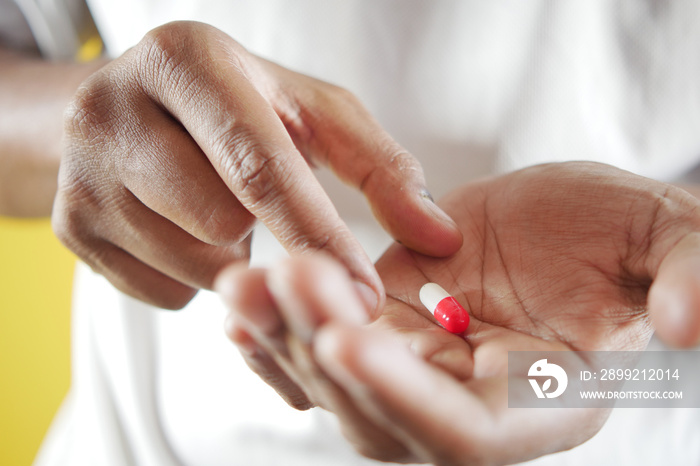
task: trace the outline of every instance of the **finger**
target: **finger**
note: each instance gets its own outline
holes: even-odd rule
[[[316,406],[298,385],[275,361],[267,352],[242,326],[236,324],[236,317],[233,313],[228,316],[225,324],[226,334],[231,341],[235,343],[249,368],[255,373],[268,385],[274,389],[289,406],[299,410],[306,410]]]
[[[662,340],[671,345],[681,347],[690,347],[700,344],[700,233],[690,233],[677,243],[663,259],[658,269],[658,273],[650,289],[648,299],[650,317],[657,334]]]
[[[285,124],[298,148],[313,161],[329,166],[338,177],[363,192],[367,198],[377,219],[392,236],[408,247],[425,254],[442,257],[456,252],[461,245],[462,236],[454,221],[437,206],[428,192],[420,163],[387,133],[355,96],[343,89],[293,72],[272,63],[260,60],[261,66],[285,84],[281,92],[273,87],[275,96],[282,96],[271,100],[276,111]]]
[[[134,110],[120,131],[125,132],[123,138],[131,143],[127,153],[120,157],[115,157],[120,179],[124,186],[145,205],[203,242],[223,246],[234,245],[247,237],[254,226],[255,218],[240,203],[223,182],[209,161],[183,127],[142,95],[137,95],[132,103]]]
[[[207,156],[218,174],[245,207],[256,217],[261,220],[289,251],[294,252],[322,249],[337,257],[357,278],[372,288],[375,295],[368,306],[377,308],[383,296],[382,285],[367,255],[342,221],[305,161],[295,147],[284,126],[268,103],[248,80],[244,62],[245,51],[228,37],[213,28],[192,23],[175,23],[156,29],[147,36],[142,52],[146,55],[148,66],[140,73],[140,82],[149,97],[167,109],[186,129]],[[189,53],[194,49],[202,55],[193,60]]]
[[[504,464],[527,459],[574,446],[588,438],[600,428],[601,422],[597,414],[588,410],[559,408],[540,410],[507,408],[507,378],[474,379],[464,384],[412,354],[406,347],[389,339],[381,332],[335,324],[330,324],[320,329],[314,342],[314,353],[321,366],[354,400],[367,416],[401,440],[422,460],[442,464]]]
[[[453,380],[443,373],[432,370],[421,363],[419,359],[402,346],[379,341],[379,336],[373,332],[365,332],[335,324],[330,324],[319,330],[314,343],[314,352],[319,363],[329,376],[352,396],[357,406],[380,425],[400,439],[423,461],[434,461],[439,464],[446,463],[447,457],[455,456],[456,446],[466,440],[457,438],[451,426],[458,421],[454,406],[460,406],[460,412],[468,413],[471,420],[488,429],[493,420],[482,404],[472,396],[463,393]],[[447,415],[443,400],[450,396],[449,423],[441,424],[442,418]],[[378,360],[372,362],[366,360],[369,356],[365,353],[364,348],[369,349]],[[464,464],[481,459],[473,456],[463,458]],[[440,458],[434,455],[433,451],[442,452]],[[378,376],[378,372],[386,372],[386,376]]]
[[[97,241],[101,244],[94,244],[93,251],[99,251],[100,254],[87,256],[91,259],[88,264],[112,283],[119,290],[135,298],[163,309],[181,309],[197,294],[198,288],[188,286],[150,267],[122,249],[104,241]]]
[[[316,328],[331,317],[358,325],[366,320],[365,312],[353,283],[345,270],[333,261],[321,256],[307,256],[289,259],[270,271],[267,282],[270,291],[286,323],[286,328],[292,330],[287,339],[291,357],[300,379],[311,393],[315,402],[338,416],[345,436],[360,453],[376,459],[402,461],[412,460],[403,445],[372,422],[356,407],[351,399],[319,370],[308,342]]]
[[[270,294],[280,312],[281,316],[288,328],[303,341],[309,342],[316,328],[329,319],[334,319],[354,325],[361,325],[369,320],[362,302],[361,292],[341,265],[332,259],[321,254],[314,254],[301,257],[292,257],[282,261],[269,271],[266,277],[266,284]]]
[[[302,410],[308,409],[314,405],[303,390],[288,373],[276,361],[282,358],[288,359],[289,352],[284,337],[283,323],[265,286],[265,272],[260,269],[248,269],[240,264],[234,264],[222,270],[216,280],[216,288],[230,311],[225,326],[227,335],[239,348],[248,366],[280,395],[292,407]]]
[[[344,436],[360,454],[376,460],[405,463],[414,462],[416,459],[403,444],[388,432],[368,418],[356,405],[356,401],[346,394],[344,390],[338,386],[320,369],[308,344],[303,342],[295,335],[291,335],[288,340],[291,355],[295,366],[298,370],[299,377],[312,395],[315,403],[337,416]]]
[[[220,247],[201,242],[165,218],[142,205],[139,201],[132,197],[131,202],[125,201],[120,209],[116,210],[108,217],[110,221],[100,225],[96,233],[117,246],[127,251],[142,262],[166,275],[191,287],[211,289],[217,272],[226,264],[248,258],[250,237],[230,247]]]
[[[259,343],[261,338],[267,339],[266,347],[275,348],[285,356],[287,352],[284,337],[284,323],[268,290],[265,281],[266,271],[262,269],[250,269],[239,263],[234,263],[223,269],[218,275],[215,281],[215,289],[221,296],[224,302],[230,310],[237,325],[256,335]]]
[[[388,331],[400,338],[413,353],[450,374],[460,380],[466,380],[472,376],[474,367],[472,349],[463,336],[450,333],[436,323],[434,317],[424,308],[418,296],[418,288],[410,292],[407,297],[400,294],[393,294],[389,297],[380,317],[371,324],[373,328]]]
[[[466,380],[473,376],[473,357],[470,347],[463,338],[451,334],[431,323],[429,328],[421,328],[417,329],[403,328],[394,329],[414,354],[420,357],[430,364],[443,370],[459,380]]]
[[[186,285],[151,267],[124,250],[109,242],[93,230],[86,231],[84,227],[85,219],[80,215],[90,215],[89,207],[81,204],[78,213],[74,211],[66,215],[56,215],[57,212],[68,212],[66,196],[57,195],[52,220],[52,227],[55,233],[62,241],[94,270],[104,276],[119,290],[145,302],[166,309],[180,309],[192,299],[197,292],[197,288]]]

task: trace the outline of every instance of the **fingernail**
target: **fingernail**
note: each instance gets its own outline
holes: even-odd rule
[[[370,312],[375,311],[378,305],[379,299],[375,291],[371,287],[364,283],[359,281],[354,282],[355,289],[362,302]],[[360,325],[366,323],[368,319],[368,313],[361,309],[362,312],[352,312],[352,323]]]
[[[422,189],[420,193],[420,196],[425,199],[429,200],[430,202],[435,203],[434,199],[431,193],[426,189]]]
[[[420,197],[425,201],[424,204],[433,216],[440,222],[444,225],[448,225],[454,229],[458,229],[453,219],[438,206],[435,202],[431,194],[426,190],[422,190],[420,193]]]

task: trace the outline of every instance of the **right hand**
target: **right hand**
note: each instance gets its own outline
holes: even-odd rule
[[[381,224],[401,243],[429,255],[446,256],[461,246],[461,235],[453,221],[429,200],[420,164],[390,137],[353,95],[340,88],[291,71],[254,56],[224,33],[205,24],[181,22],[168,24],[151,31],[140,43],[90,77],[79,89],[65,117],[65,145],[52,221],[58,236],[70,249],[124,292],[164,308],[182,308],[200,288],[211,288],[216,274],[225,263],[248,258],[250,233],[257,218],[264,223],[290,253],[321,249],[335,256],[351,273],[369,310],[382,308],[383,286],[366,254],[345,225],[310,170],[309,164],[327,165],[343,180],[364,192]]]

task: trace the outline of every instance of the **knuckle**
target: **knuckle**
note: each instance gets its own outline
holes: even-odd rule
[[[286,154],[271,149],[252,135],[254,130],[245,127],[237,126],[236,127],[223,132],[215,143],[215,152],[232,154],[222,160],[222,166],[226,179],[230,180],[234,191],[246,206],[251,207],[271,202],[279,192],[284,190],[291,176],[290,171],[286,169],[288,164]]]
[[[247,238],[255,223],[255,219],[251,214],[232,215],[233,208],[228,204],[217,204],[207,211],[200,220],[201,238],[206,243],[219,246],[223,246],[236,244]]]
[[[92,142],[102,133],[101,129],[105,127],[113,118],[114,114],[113,106],[112,89],[108,80],[101,72],[87,79],[79,88],[64,112],[64,130],[69,140],[77,138]]]
[[[153,88],[160,89],[176,72],[183,61],[183,57],[192,46],[188,42],[189,36],[185,30],[180,30],[171,22],[148,32],[139,45],[137,56],[138,69],[145,88]]]
[[[235,41],[218,29],[208,24],[195,21],[172,21],[159,26],[146,33],[139,46],[145,50],[161,54],[166,57],[176,56],[191,49],[197,50],[201,48],[205,50],[216,44],[209,39],[222,38],[228,38],[227,44],[237,48],[241,46]]]
[[[247,199],[251,205],[257,205],[265,203],[278,192],[277,184],[283,180],[276,179],[277,173],[275,167],[278,163],[276,160],[278,156],[262,157],[264,156],[250,154],[243,157],[238,169],[239,191],[243,198]]]
[[[197,80],[197,76],[205,76],[204,72],[200,68],[207,61],[202,57],[197,58],[202,52],[208,50],[203,44],[201,35],[197,31],[200,26],[191,22],[172,22],[158,27],[148,32],[141,41],[136,53],[136,60],[138,73],[144,88],[162,96],[169,90],[176,88],[180,98],[188,97],[187,88]]]
[[[360,189],[363,193],[367,193],[379,186],[395,186],[403,184],[407,180],[413,179],[416,177],[422,177],[422,169],[418,161],[408,152],[393,141],[386,144],[389,146],[380,148],[380,152],[387,155],[383,156],[381,163],[374,165],[364,176],[359,183]]]
[[[58,189],[56,194],[51,218],[52,228],[57,238],[68,248],[84,261],[94,267],[105,262],[104,251],[104,230],[110,226],[110,205],[116,202],[114,194],[105,186],[98,186],[91,179],[90,168],[80,164],[66,169],[65,165],[61,166]]]
[[[215,73],[218,61],[223,60],[232,63],[236,69],[240,69],[241,57],[245,56],[245,49],[239,44],[221,31],[210,25],[192,21],[174,21],[155,28],[148,32],[139,44],[137,55],[141,76],[145,81],[147,87],[163,90],[163,86],[177,87],[180,98],[187,98],[187,91],[195,82]]]
[[[57,238],[69,249],[81,256],[81,252],[83,249],[84,238],[89,234],[89,230],[85,217],[84,200],[86,195],[78,183],[72,183],[67,187],[60,188],[57,193],[51,219],[52,228]]]
[[[161,25],[147,32],[140,43],[140,48],[144,53],[143,57],[152,59],[159,58],[167,59],[178,56],[188,46],[192,46],[193,42],[196,38],[196,23],[185,21],[176,21]]]

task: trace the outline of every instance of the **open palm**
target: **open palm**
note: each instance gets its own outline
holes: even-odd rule
[[[666,186],[597,164],[566,164],[535,167],[506,176],[467,185],[455,191],[443,201],[444,208],[456,221],[464,235],[463,247],[447,259],[427,257],[396,244],[376,264],[387,291],[388,301],[377,325],[425,327],[474,351],[521,350],[636,350],[644,348],[651,334],[646,305],[647,292],[661,257],[673,244],[674,236],[652,245],[675,218],[670,211],[666,220],[656,218],[660,204],[668,202]],[[418,290],[426,281],[439,283],[461,302],[471,315],[472,321],[464,339],[435,328],[433,322],[418,300]],[[417,310],[432,323],[423,322],[406,311],[405,306]],[[679,190],[676,209],[686,209],[686,199]],[[650,185],[662,189],[656,192],[649,190]]]
[[[574,163],[539,166],[466,185],[449,194],[440,204],[461,229],[465,241],[459,251],[448,258],[430,258],[394,244],[376,264],[388,295],[385,305],[371,324],[359,326],[347,317],[359,303],[337,297],[350,294],[351,282],[330,270],[331,264],[309,263],[309,259],[295,259],[262,279],[284,323],[288,348],[281,352],[258,333],[256,338],[301,394],[337,413],[349,439],[366,455],[383,459],[428,461],[444,464],[503,463],[519,461],[575,446],[598,431],[608,413],[604,410],[570,409],[534,410],[507,408],[507,352],[529,350],[642,350],[652,334],[651,320],[681,344],[697,336],[664,319],[664,295],[683,291],[684,282],[675,278],[692,276],[696,263],[700,217],[697,201],[681,190],[599,164]],[[469,312],[473,320],[465,335],[453,335],[438,326],[418,300],[418,291],[425,282],[436,282],[449,291]],[[652,303],[652,318],[647,310],[648,291],[654,281],[659,304]]]

